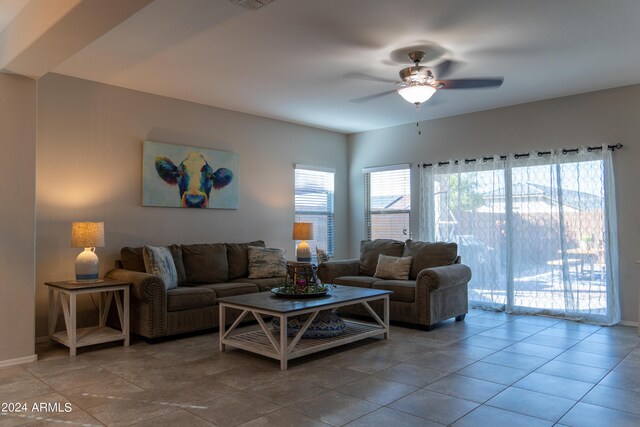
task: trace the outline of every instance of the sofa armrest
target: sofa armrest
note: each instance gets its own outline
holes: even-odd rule
[[[418,273],[416,290],[425,289],[431,291],[465,285],[469,282],[472,276],[471,269],[467,266],[463,264],[454,264],[452,265],[429,268],[423,270]]]
[[[360,269],[360,263],[359,259],[352,259],[350,260],[330,261],[319,264],[317,273],[320,280],[324,283],[333,283],[334,278],[344,276],[358,276]]]
[[[163,282],[161,278],[151,274],[117,268],[111,270],[106,273],[106,277],[119,280],[131,282],[133,283],[131,290],[132,296],[144,302],[165,301],[166,303],[166,290]]]

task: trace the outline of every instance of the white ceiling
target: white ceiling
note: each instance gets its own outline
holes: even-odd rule
[[[0,0],[0,31],[1,33],[4,29],[26,5],[30,0]]]
[[[393,52],[413,45],[433,45],[429,55],[442,50],[443,57],[464,63],[449,78],[505,76],[501,88],[440,91],[421,108],[421,119],[430,119],[614,87],[640,83],[640,0],[277,0],[254,12],[222,0],[157,0],[59,65],[53,72],[243,112],[349,133],[408,123],[416,120],[415,107],[393,94],[360,104],[350,100],[395,88],[394,84],[348,78],[349,73],[363,73],[393,80],[404,65],[394,60]]]

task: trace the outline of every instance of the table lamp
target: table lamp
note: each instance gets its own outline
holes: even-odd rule
[[[296,260],[300,262],[311,262],[311,250],[309,244],[305,241],[309,240],[313,240],[313,223],[299,222],[294,222],[293,231],[293,240],[301,240],[297,247],[296,254]]]
[[[84,248],[84,251],[79,254],[75,262],[76,282],[94,282],[98,281],[99,273],[99,260],[95,252],[95,247],[104,247],[105,240],[104,235],[104,222],[72,222],[72,229],[71,246],[77,248]]]

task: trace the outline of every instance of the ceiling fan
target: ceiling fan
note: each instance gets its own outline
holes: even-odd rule
[[[502,86],[503,77],[485,78],[444,79],[452,70],[454,62],[450,60],[446,60],[431,68],[419,64],[425,57],[424,51],[412,51],[408,55],[414,66],[407,67],[400,70],[399,74],[402,81],[398,82],[358,73],[348,73],[347,77],[362,78],[375,81],[394,82],[403,88],[388,91],[351,100],[357,103],[365,102],[395,92],[402,96],[408,102],[419,105],[431,98],[436,91],[444,89],[467,89],[497,87]]]

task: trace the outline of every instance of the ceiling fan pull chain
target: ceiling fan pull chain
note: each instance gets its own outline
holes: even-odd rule
[[[421,135],[421,131],[419,126],[420,120],[420,115],[419,117],[420,111],[420,104],[418,103],[414,104],[416,105],[416,126],[418,129],[418,135]]]

